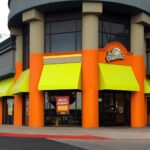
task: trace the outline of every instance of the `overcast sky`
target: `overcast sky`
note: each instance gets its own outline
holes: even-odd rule
[[[9,35],[10,34],[8,28],[7,24],[8,18],[9,9],[8,8],[8,0],[0,0],[0,34],[1,34],[5,36],[5,35]],[[3,38],[5,38],[4,36]]]

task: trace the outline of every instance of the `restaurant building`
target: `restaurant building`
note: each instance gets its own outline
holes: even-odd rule
[[[70,0],[9,0],[9,5],[10,11],[8,25],[11,33],[10,44],[7,40],[0,44],[0,102],[0,124],[13,124],[16,126],[26,125],[32,127],[57,126],[81,126],[84,128],[95,128],[103,126],[121,126],[142,127],[150,125],[150,102],[149,98],[150,90],[150,2],[146,0],[87,0],[80,0],[76,1]],[[11,115],[11,120],[7,118]]]

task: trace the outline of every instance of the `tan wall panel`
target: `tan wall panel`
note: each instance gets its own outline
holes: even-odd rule
[[[30,53],[43,53],[44,49],[44,21],[34,21],[30,22]]]
[[[131,51],[136,55],[146,55],[144,54],[145,52],[145,48],[144,33],[144,26],[141,24],[139,24],[131,23]]]
[[[44,19],[42,18],[44,18],[42,13],[41,13],[35,9],[32,9],[23,13],[22,18],[23,22],[27,22],[36,21],[40,21]]]
[[[16,47],[15,60],[17,62],[22,62],[22,57],[23,53],[22,55],[23,51],[23,36],[16,36]]]
[[[76,63],[81,62],[81,58],[82,60],[81,56],[79,57],[71,57],[57,58],[50,58],[44,59],[44,64],[55,64],[68,63]]]
[[[96,3],[97,2],[92,3],[94,2],[84,2],[82,8],[82,13],[98,13],[96,14],[102,13],[103,9],[102,4],[98,2]]]
[[[97,15],[92,14],[90,15],[84,15],[82,21],[82,47],[83,51],[85,49],[96,49],[97,51],[98,47],[98,24],[99,20]]]

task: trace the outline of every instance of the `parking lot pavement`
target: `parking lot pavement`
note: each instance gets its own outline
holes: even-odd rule
[[[0,150],[44,150],[149,150],[150,148],[150,140],[121,140],[101,139],[62,139],[64,138],[56,139],[58,138],[52,139],[46,139],[43,137],[44,138],[24,137],[26,138],[20,137],[2,137],[4,136],[0,137]]]
[[[64,143],[51,140],[43,139],[26,138],[22,138],[6,137],[0,137],[0,150],[85,150],[82,148],[77,147],[79,146],[71,146],[69,143],[69,145]]]
[[[84,149],[89,150],[150,150],[150,141],[148,140],[98,140],[100,141],[94,140],[68,140],[59,139],[55,140],[58,142],[58,141],[63,143],[68,144],[75,146],[77,146]]]
[[[60,136],[81,137],[82,135],[82,139],[84,137],[90,136],[90,137],[111,139],[132,139],[136,140],[136,139],[140,140],[141,139],[150,139],[150,127],[140,128],[122,127],[107,127],[93,128],[85,129],[87,128],[75,127],[52,127],[36,128],[32,128],[24,126],[20,127],[18,127],[7,125],[0,125],[0,134],[13,134],[34,135],[53,136]]]

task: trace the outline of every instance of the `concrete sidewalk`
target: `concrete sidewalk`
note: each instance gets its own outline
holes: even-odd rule
[[[84,129],[80,127],[51,127],[37,128],[33,128],[22,126],[24,127],[18,127],[7,125],[1,125],[0,128],[0,134],[6,133],[9,134],[19,134],[40,135],[59,136],[92,136],[108,138],[113,139],[118,139],[122,140],[125,139],[130,139],[134,140],[138,139],[145,140],[150,140],[150,127],[140,128],[121,127],[102,127],[95,129]]]

